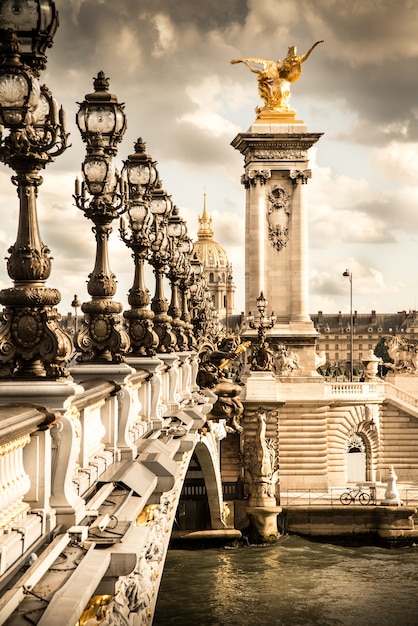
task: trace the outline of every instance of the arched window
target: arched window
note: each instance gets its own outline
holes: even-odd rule
[[[363,438],[357,433],[352,433],[347,441],[346,456],[346,462],[347,482],[362,482],[366,481],[366,448]]]

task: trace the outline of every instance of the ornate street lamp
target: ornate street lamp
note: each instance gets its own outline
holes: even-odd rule
[[[179,250],[182,255],[182,258],[180,274],[180,281],[179,285],[181,297],[181,319],[183,323],[188,343],[188,350],[194,350],[197,346],[197,342],[195,337],[193,324],[191,322],[191,314],[189,310],[189,302],[191,301],[190,284],[190,279],[192,272],[191,259],[191,255],[193,248],[193,243],[191,239],[187,234],[187,226],[186,228],[186,232],[179,245]]]
[[[120,235],[122,240],[132,251],[135,267],[135,272],[133,284],[129,292],[128,301],[132,308],[123,313],[131,343],[131,354],[135,356],[153,356],[160,340],[153,328],[154,313],[149,309],[150,295],[145,283],[144,272],[144,262],[148,257],[150,252],[153,217],[151,210],[151,192],[158,178],[156,163],[146,152],[146,146],[140,137],[135,145],[135,153],[129,156],[124,163],[124,170],[128,184],[128,209],[126,214],[127,220],[121,217],[120,226]]]
[[[250,327],[253,329],[257,329],[258,333],[258,339],[260,343],[264,342],[266,338],[266,330],[273,328],[277,318],[273,310],[271,316],[265,316],[265,311],[268,305],[268,302],[261,290],[260,295],[256,300],[256,304],[259,314],[256,318],[250,313],[247,319]]]
[[[77,294],[75,294],[74,297],[73,302],[72,300],[71,305],[74,309],[74,334],[76,335],[78,331],[78,310],[81,306],[81,303],[78,298]]]
[[[168,263],[169,268],[167,274],[170,282],[171,290],[171,300],[168,313],[172,318],[172,327],[176,337],[176,349],[181,351],[188,350],[188,339],[185,330],[185,325],[181,318],[182,312],[179,289],[181,279],[187,270],[187,261],[186,254],[190,252],[189,239],[187,236],[187,228],[184,220],[180,217],[178,208],[174,206],[168,219],[167,228],[167,234],[169,239],[170,255]]]
[[[151,309],[154,313],[154,329],[159,337],[159,341],[157,349],[158,352],[171,352],[175,349],[176,341],[176,337],[172,330],[171,322],[172,318],[168,314],[168,308],[169,306],[164,294],[164,273],[170,257],[169,241],[167,234],[167,220],[172,208],[172,204],[171,197],[161,187],[160,181],[152,192],[151,207],[151,212],[154,216],[151,237],[151,251],[150,264],[154,267],[155,283],[155,293],[151,303]]]
[[[353,382],[353,367],[354,345],[353,347],[354,341],[353,314],[353,300],[352,277],[352,273],[348,268],[342,273],[343,277],[348,277],[350,282],[350,382]]]
[[[37,77],[46,64],[45,49],[50,46],[58,23],[54,2],[45,0],[30,0],[2,2],[0,8],[0,22],[2,63],[0,67],[0,118],[9,135],[0,137],[0,160],[15,171],[12,181],[18,188],[19,203],[19,222],[16,242],[8,249],[7,271],[15,286],[0,291],[0,303],[6,307],[1,314],[0,337],[0,377],[20,376],[26,378],[46,377],[54,379],[69,375],[66,366],[73,353],[71,337],[59,325],[60,316],[55,307],[61,300],[58,290],[44,286],[51,273],[50,249],[42,243],[38,222],[36,200],[39,187],[42,183],[41,170],[68,147],[63,109],[59,109],[47,86],[39,87]],[[22,39],[24,46],[24,65],[18,39]]]
[[[79,360],[94,362],[122,362],[130,346],[129,337],[123,326],[121,317],[122,305],[112,300],[116,292],[116,278],[110,269],[108,250],[108,239],[112,231],[111,223],[126,210],[125,197],[125,185],[113,165],[112,158],[117,153],[117,145],[121,140],[126,129],[126,122],[123,104],[118,103],[117,97],[108,91],[109,82],[102,71],[94,81],[94,93],[86,95],[77,114],[76,121],[86,146],[86,156],[82,166],[83,184],[76,180],[74,199],[77,207],[94,223],[93,231],[96,239],[96,257],[93,272],[89,275],[88,292],[92,299],[81,306],[84,316],[81,329],[76,338],[77,347],[80,351]]]

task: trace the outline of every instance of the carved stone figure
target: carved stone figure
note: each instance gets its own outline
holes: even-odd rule
[[[297,49],[296,46],[289,46],[287,56],[283,61],[279,60],[275,61],[261,58],[248,58],[232,59],[231,64],[244,63],[250,70],[258,75],[258,88],[259,94],[264,103],[264,109],[275,111],[284,111],[289,110],[290,88],[290,84],[294,82],[300,77],[302,70],[301,64],[307,59],[313,50],[321,41],[317,41],[306,53],[300,56],[296,54]],[[259,113],[261,110],[259,107],[255,110]]]
[[[278,374],[284,376],[290,375],[299,371],[303,370],[303,368],[300,364],[298,354],[293,351],[291,351],[284,345],[278,346],[279,351],[279,355],[276,361],[276,369]]]
[[[246,475],[250,482],[250,499],[252,506],[259,506],[275,499],[275,486],[279,478],[279,462],[277,452],[277,442],[266,437],[266,423],[268,417],[276,417],[277,411],[271,411],[267,412],[261,405],[256,412],[257,424],[255,440],[246,441],[244,452],[244,462],[246,471]]]
[[[196,380],[199,387],[209,389],[219,397],[213,406],[207,419],[226,419],[227,430],[232,431],[242,432],[242,426],[238,423],[244,411],[243,405],[239,398],[242,389],[242,385],[228,377],[228,366],[234,360],[246,349],[248,343],[241,344],[235,337],[229,336],[222,341],[218,349],[207,349],[200,354],[200,364]]]
[[[414,342],[401,338],[392,336],[385,339],[385,346],[387,347],[389,356],[393,361],[393,363],[383,363],[387,368],[399,373],[418,373],[418,345]]]
[[[251,358],[251,365],[250,369],[254,371],[271,371],[274,369],[273,360],[274,353],[270,349],[268,341],[262,341],[259,346],[254,346]]]

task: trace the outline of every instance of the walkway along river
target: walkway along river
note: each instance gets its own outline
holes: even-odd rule
[[[159,595],[153,626],[418,626],[418,546],[385,548],[368,545],[350,547],[307,540],[296,536],[282,536],[276,544],[269,546],[252,546],[229,549],[185,550],[169,550]]]

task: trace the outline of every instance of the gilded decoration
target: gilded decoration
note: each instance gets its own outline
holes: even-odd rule
[[[0,445],[0,456],[4,456],[9,454],[20,448],[22,448],[30,443],[30,435],[25,435],[10,442]]]
[[[282,250],[287,244],[289,236],[290,195],[283,188],[277,185],[270,192],[267,196],[268,203],[267,210],[267,219],[269,232],[268,237],[271,244],[277,251]]]
[[[279,60],[276,61],[262,58],[241,58],[231,60],[232,64],[242,63],[252,72],[257,74],[258,88],[258,92],[261,99],[264,103],[264,107],[256,107],[257,118],[262,117],[269,113],[281,115],[285,114],[290,118],[294,118],[296,112],[290,108],[289,104],[290,98],[290,85],[301,77],[302,70],[302,63],[307,60],[313,50],[322,41],[318,41],[304,54],[298,57],[296,46],[289,46],[287,55],[283,61]]]

